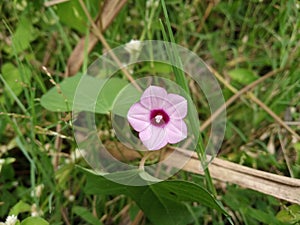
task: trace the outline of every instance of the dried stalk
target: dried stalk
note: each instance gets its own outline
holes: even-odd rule
[[[98,42],[98,38],[94,33],[90,33],[87,37],[82,37],[78,43],[77,44],[70,56],[67,63],[67,70],[66,72],[67,76],[71,76],[77,73],[81,67],[83,63],[84,59],[84,51],[86,47],[88,53],[92,51],[92,50]],[[107,29],[119,12],[123,7],[127,1],[128,0],[106,0],[101,11],[101,13],[98,17],[95,22],[92,20],[93,22],[101,27],[101,31],[103,32]],[[87,47],[86,45],[87,42]]]
[[[250,189],[269,195],[273,196],[280,199],[288,201],[293,203],[300,204],[300,179],[291,178],[270,173],[254,169],[234,163],[221,159],[215,158],[208,166],[212,178],[225,182],[236,184],[242,187]],[[183,169],[183,170],[194,173],[203,175],[204,173],[199,160],[195,152],[188,161]],[[172,153],[173,160],[169,162],[168,166],[176,167],[176,164],[172,165],[172,162],[176,162],[178,159],[185,160],[188,155],[190,151],[180,149],[180,151],[176,151],[176,154]]]
[[[300,204],[300,179],[292,178],[274,174],[267,172],[258,170],[244,166],[221,159],[216,158],[208,165],[212,178],[220,181],[239,185],[242,187],[254,190],[287,201],[298,204]],[[204,173],[196,153],[183,149],[179,149],[175,150],[167,147],[164,158],[168,157],[172,153],[172,160],[168,160],[168,164],[165,166],[177,167],[176,162],[181,161],[187,161],[187,162],[182,170],[202,175]],[[117,152],[109,140],[105,145],[108,151],[118,160],[126,162],[140,158],[140,156],[137,152],[127,148],[120,143],[116,143],[122,154],[118,150]],[[156,155],[159,156],[159,150]]]

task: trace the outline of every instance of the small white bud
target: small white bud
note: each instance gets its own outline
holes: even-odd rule
[[[38,185],[35,189],[35,194],[37,198],[38,196],[38,199],[41,195],[44,188],[44,186],[45,185],[42,184]]]
[[[74,202],[75,198],[75,196],[71,194],[68,196],[68,200],[71,202]]]
[[[146,3],[146,8],[151,8],[152,4],[153,4],[153,0],[147,0]]]
[[[104,136],[109,136],[109,131],[108,130],[104,130],[103,133]]]
[[[37,211],[33,211],[32,213],[31,211],[31,216],[34,217],[38,217],[39,215]]]
[[[151,7],[156,8],[157,8],[159,4],[159,1],[157,0],[147,0],[146,3],[146,7],[149,8],[153,8]]]
[[[298,143],[298,139],[294,136],[292,136],[292,141],[290,141],[294,144]]]
[[[292,114],[296,113],[297,109],[296,111],[296,107],[290,107],[290,111]]]
[[[35,205],[34,203],[31,207],[31,216],[34,217],[40,216],[44,214],[43,213],[42,210],[38,210],[36,203]]]
[[[125,45],[125,49],[128,53],[132,55],[133,54],[135,54],[140,51],[141,46],[141,42],[138,40],[132,40],[126,44]]]
[[[111,138],[112,136],[114,139],[115,135],[115,131],[116,130],[112,129],[110,131]]]
[[[70,156],[71,161],[74,162],[79,159],[81,159],[81,158],[86,156],[86,151],[84,149],[80,149],[76,148],[75,151],[72,152]]]

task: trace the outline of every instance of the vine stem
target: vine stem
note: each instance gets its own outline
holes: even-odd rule
[[[142,158],[139,165],[139,169],[144,171],[144,167],[146,160],[154,153],[152,152],[146,152]]]

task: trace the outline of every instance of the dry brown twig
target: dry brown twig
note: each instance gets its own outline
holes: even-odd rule
[[[132,84],[137,90],[141,90],[141,89],[137,84],[134,79],[124,66],[122,64],[118,57],[115,55],[113,51],[111,51],[111,48],[102,34],[100,30],[97,26],[95,22],[93,20],[85,5],[82,0],[79,0],[79,2],[88,19],[91,24],[92,28],[93,28],[92,31],[101,42],[106,50],[108,51],[108,53],[117,64],[125,76]]]
[[[213,178],[223,182],[228,182],[234,184],[270,195],[280,199],[295,203],[300,204],[300,179],[298,179],[282,176],[254,169],[234,163],[222,159],[216,158],[209,164],[208,168]],[[196,153],[194,153],[185,149],[178,149],[177,147],[175,152],[173,148],[168,147],[165,151],[164,158],[165,158],[172,154],[172,160],[168,160],[168,164],[165,166],[173,167],[177,167],[176,163],[178,160],[187,162],[182,170],[203,175],[203,170],[199,159]],[[138,159],[141,157],[137,152],[130,149],[118,142],[116,143],[123,153],[117,152],[109,140],[105,145],[108,151],[118,160],[126,162]],[[159,150],[156,155],[159,156]]]
[[[32,119],[30,118],[32,117],[25,115],[13,113],[4,112],[0,112],[0,116],[6,116],[14,118],[28,119]]]
[[[212,178],[222,181],[240,185],[240,186],[254,190],[284,200],[298,204],[300,204],[300,180],[298,179],[282,176],[250,168],[234,163],[221,159],[215,158],[212,162],[208,167],[211,174]],[[204,175],[203,170],[201,170],[201,165],[197,155],[194,155],[188,162],[182,170]]]
[[[221,106],[218,110],[213,113],[209,119],[208,119],[201,125],[200,130],[201,131],[205,130],[211,123],[214,119],[218,117],[225,109],[239,98],[244,94],[256,87],[259,84],[272,76],[276,75],[277,73],[281,71],[281,69],[275,70],[270,72],[246,86],[240,90],[239,91],[233,87],[215,70],[212,67],[208,66],[210,71],[214,74],[217,79],[222,83],[231,91],[235,93],[231,98],[226,101],[224,105]]]
[[[98,37],[93,33],[90,33],[89,35],[80,39],[70,56],[67,62],[67,68],[66,72],[67,76],[71,76],[77,73],[81,67],[83,63],[85,55],[84,54],[85,48],[87,52],[87,53],[91,52],[93,48],[94,48],[98,41]],[[106,0],[103,5],[100,15],[99,15],[94,23],[100,27],[101,27],[101,31],[104,32],[109,26],[127,1],[128,0]]]
[[[209,1],[208,5],[205,11],[203,16],[200,21],[200,22],[196,30],[196,33],[200,33],[202,30],[205,23],[205,22],[211,13],[212,10],[214,6],[218,4],[218,1],[212,0],[210,1]],[[191,39],[191,43],[195,43],[193,42],[197,39],[196,38],[194,35]]]
[[[144,214],[142,210],[139,210],[139,211],[134,220],[131,224],[132,225],[137,225],[141,224],[141,222],[143,218]]]
[[[278,175],[254,169],[224,160],[215,158],[208,167],[213,178],[221,181],[226,182],[237,184],[243,187],[258,191],[287,201],[299,204],[300,202],[299,195],[300,197],[300,180],[288,177]],[[199,174],[204,174],[201,164],[195,152],[182,170]],[[175,158],[171,163],[176,160],[177,157],[183,159],[187,157],[186,150],[184,149],[179,149],[178,154],[173,155]],[[177,166],[169,164],[169,166]]]
[[[285,136],[284,139],[281,134],[280,128],[278,131],[278,135],[279,141],[282,151],[287,167],[289,172],[290,176],[294,178],[294,174],[292,169],[290,160],[288,156],[286,146],[285,148],[287,140]]]
[[[69,220],[69,216],[66,214],[68,214],[66,208],[62,206],[60,210],[61,212],[62,217],[66,225],[71,225],[70,221]]]

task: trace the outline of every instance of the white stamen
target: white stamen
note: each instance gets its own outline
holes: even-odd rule
[[[156,123],[158,123],[159,124],[163,118],[163,116],[161,115],[156,115],[155,118]]]

